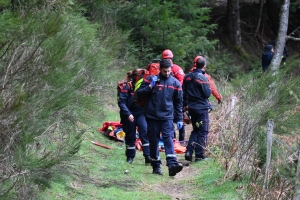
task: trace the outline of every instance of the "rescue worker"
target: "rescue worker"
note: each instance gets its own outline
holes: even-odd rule
[[[135,159],[136,151],[135,143],[136,141],[136,127],[138,127],[138,131],[142,144],[143,155],[145,158],[145,164],[151,164],[149,143],[147,135],[147,125],[143,111],[144,112],[143,108],[133,103],[134,91],[136,77],[140,69],[135,69],[135,70],[127,72],[127,82],[128,84],[124,86],[121,91],[119,96],[118,103],[120,110],[120,115],[122,127],[125,133],[125,139],[126,149],[125,154],[127,158],[128,163],[132,164],[134,157]]]
[[[203,71],[205,76],[207,77],[209,82],[210,88],[212,92],[212,94],[217,100],[219,105],[222,101],[222,96],[218,91],[213,79],[212,78],[209,74],[204,71]],[[199,57],[200,58],[203,56],[197,56],[194,58],[193,67],[190,71],[191,72],[196,69],[196,63]],[[203,70],[207,69],[205,68],[206,69],[201,69]]]
[[[196,69],[189,73],[184,77],[183,86],[183,104],[188,107],[189,115],[190,113],[193,128],[188,143],[185,155],[185,160],[192,161],[192,156],[195,150],[195,163],[206,158],[205,151],[208,133],[209,127],[209,115],[208,111],[210,107],[209,101],[208,99],[212,92],[209,83],[208,79],[205,75],[206,65],[206,59],[203,57],[199,57],[196,61]]]
[[[183,80],[185,75],[183,69],[178,65],[174,63],[173,62],[173,54],[171,50],[167,49],[165,49],[162,53],[162,59],[169,59],[171,63],[172,67],[171,69],[172,71],[172,76],[176,78],[180,83],[181,87],[182,86]]]
[[[151,163],[153,170],[153,174],[163,175],[160,165],[162,164],[159,154],[158,146],[161,132],[163,140],[166,157],[166,161],[168,168],[169,176],[174,176],[183,169],[182,163],[178,163],[174,148],[173,137],[174,131],[173,120],[175,114],[177,121],[177,128],[181,129],[183,125],[182,119],[183,115],[182,110],[182,89],[178,80],[171,76],[171,72],[172,62],[167,59],[160,60],[160,73],[155,76],[148,76],[143,82],[138,90],[136,91],[138,96],[142,98],[146,98],[145,111],[145,115],[148,126],[147,131],[150,144],[150,151]]]
[[[183,80],[185,75],[183,69],[178,65],[173,63],[173,54],[171,50],[167,49],[165,49],[162,53],[161,57],[163,58],[161,59],[169,59],[172,64],[172,76],[176,78],[180,83],[181,87],[182,86]],[[185,140],[185,123],[184,126],[179,131],[179,138],[178,138],[180,142]],[[176,133],[174,130],[174,138],[176,138]],[[175,120],[176,121],[177,121],[176,117]]]

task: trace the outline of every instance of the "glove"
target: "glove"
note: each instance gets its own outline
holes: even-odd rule
[[[183,126],[183,122],[177,122],[177,127],[179,131]]]
[[[222,96],[221,95],[216,99],[218,100],[218,104],[222,103]]]
[[[155,85],[157,81],[157,76],[155,76],[153,77],[152,78],[151,84],[150,82],[151,87],[155,86]]]
[[[213,110],[213,104],[209,103],[209,109],[210,111]]]

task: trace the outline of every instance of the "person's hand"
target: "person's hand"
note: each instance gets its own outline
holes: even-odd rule
[[[222,96],[221,95],[216,99],[218,100],[218,104],[222,103]]]
[[[183,111],[188,111],[188,106],[185,106],[183,109]]]
[[[177,122],[177,127],[179,131],[183,126],[183,122]]]
[[[156,77],[158,76],[156,76],[152,77],[152,79],[151,84],[150,82],[151,87],[155,86],[156,83],[158,78]]]
[[[213,103],[212,105],[209,101],[209,112],[213,110]]]
[[[133,122],[134,121],[134,117],[131,113],[128,118],[129,121]]]

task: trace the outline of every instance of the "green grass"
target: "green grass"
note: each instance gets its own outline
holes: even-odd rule
[[[178,189],[178,195],[184,199],[189,197],[189,199],[239,199],[237,194],[234,189],[242,183],[234,182],[229,181],[219,185],[219,183],[225,173],[218,164],[218,163],[212,160],[192,164],[184,169],[185,176],[178,175],[174,177],[169,177],[167,168],[165,164],[165,156],[164,151],[160,153],[163,164],[162,168],[164,176],[153,175],[151,166],[144,166],[144,158],[141,151],[137,151],[137,154],[132,165],[125,162],[125,147],[124,143],[112,140],[103,135],[98,130],[94,130],[85,134],[85,138],[76,159],[67,164],[71,167],[72,174],[68,176],[64,175],[56,175],[53,179],[52,187],[47,189],[42,193],[41,197],[46,200],[55,199],[87,199],[115,200],[122,199],[126,200],[139,199],[143,200],[152,199],[175,199],[176,193],[176,188],[185,187],[182,190]],[[98,142],[112,147],[112,149],[106,149],[92,144],[90,140]],[[177,155],[180,162],[184,159],[184,154]],[[167,187],[169,191],[161,192]],[[174,196],[169,195],[170,191]],[[123,173],[128,170],[128,174]]]
[[[228,181],[222,184],[221,182],[224,175],[224,172],[218,164],[213,161],[205,161],[202,163],[197,164],[198,166],[201,170],[201,174],[199,174],[192,184],[194,185],[194,188],[199,188],[199,190],[193,192],[193,195],[199,199],[241,199],[235,191],[234,189],[239,186],[242,185],[242,182],[232,181]]]

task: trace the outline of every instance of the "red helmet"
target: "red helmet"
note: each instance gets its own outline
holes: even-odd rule
[[[194,59],[194,61],[193,66],[196,67],[196,63],[199,58],[204,58],[201,56],[196,56]]]
[[[162,54],[162,59],[172,59],[173,58],[173,54],[171,50],[167,49],[163,51]]]

